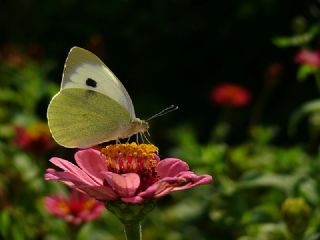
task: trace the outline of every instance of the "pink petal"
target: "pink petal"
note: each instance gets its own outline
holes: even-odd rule
[[[104,165],[103,158],[99,151],[92,149],[88,149],[80,151],[79,151],[75,154],[75,158],[76,162],[81,169],[97,182],[100,184],[103,184],[103,176],[101,173],[102,171],[106,171],[106,166]]]
[[[305,49],[303,49],[299,51],[295,58],[295,60],[297,63],[304,64],[313,65],[311,66],[319,67],[320,65],[320,52],[318,51],[312,51]]]
[[[118,196],[109,186],[78,186],[77,188],[89,195],[89,196],[102,201],[111,200],[115,200],[119,197]]]
[[[135,193],[140,184],[140,179],[139,175],[135,173],[131,173],[123,174],[122,175],[105,171],[107,172],[103,172],[106,181],[117,194],[122,197],[130,197],[134,196]]]
[[[78,177],[81,181],[86,183],[89,185],[97,185],[99,184],[90,177],[81,169],[75,165],[70,162],[60,158],[54,157],[50,159],[50,162],[62,169],[66,172],[68,172]]]
[[[160,180],[149,187],[143,192],[142,192],[137,195],[143,198],[159,198],[168,194],[173,191],[183,190],[204,184],[208,184],[212,181],[212,177],[209,175],[204,175],[198,176],[192,172],[190,171],[184,171],[186,172],[181,172],[175,177],[167,177]]]
[[[93,208],[89,210],[81,212],[79,216],[81,218],[87,221],[96,219],[97,218],[101,215],[102,211],[104,211],[105,208],[104,203],[100,202],[97,201],[97,202]]]
[[[138,196],[132,196],[134,197],[129,197],[121,198],[122,201],[128,203],[138,204],[143,202],[144,200],[142,197]]]
[[[55,180],[63,182],[69,186],[79,185],[83,185],[84,183],[79,177],[72,174],[73,173],[65,172],[60,172],[53,169],[47,169],[47,173],[45,175],[45,180]]]
[[[149,187],[143,192],[139,193],[138,196],[145,198],[156,198],[156,196],[158,197],[163,196],[170,193],[175,186],[173,185],[176,184],[176,178],[166,178],[167,179],[163,179],[155,183]],[[169,180],[171,179],[171,181]]]
[[[174,188],[172,191],[175,191],[187,189],[200,185],[209,184],[212,182],[212,176],[208,175],[204,175],[198,176],[192,172],[190,171],[186,171],[188,172],[183,172],[179,174],[179,178],[181,178],[185,179],[186,182],[187,183],[180,186]]]
[[[63,200],[60,196],[48,196],[44,198],[44,204],[48,211],[53,214],[57,216],[64,216],[65,214],[65,213],[61,207],[59,207],[59,203]]]
[[[189,168],[188,164],[181,160],[173,158],[167,158],[162,160],[157,164],[156,171],[160,178],[160,179],[166,177],[173,177],[177,175],[180,172],[189,170]]]
[[[51,168],[48,168],[46,171],[44,178],[46,180],[56,180],[60,179],[55,175],[56,170]]]

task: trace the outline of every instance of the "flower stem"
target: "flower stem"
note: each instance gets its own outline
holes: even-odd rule
[[[146,201],[141,204],[130,204],[118,201],[107,201],[106,204],[106,208],[112,213],[121,221],[124,226],[126,240],[142,240],[141,226],[141,222],[148,213],[152,211],[155,206],[155,201]]]
[[[81,225],[76,225],[69,223],[68,226],[70,239],[75,239],[73,240],[77,239],[79,231],[80,231],[81,227]]]
[[[142,240],[141,225],[141,223],[139,222],[135,222],[137,223],[124,224],[124,228],[126,239],[127,240]]]

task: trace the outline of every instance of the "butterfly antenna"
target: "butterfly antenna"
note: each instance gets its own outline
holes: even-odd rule
[[[147,121],[151,121],[150,120],[160,116],[162,116],[173,111],[177,110],[178,108],[178,106],[172,105],[164,109],[158,113],[154,115],[147,119]]]

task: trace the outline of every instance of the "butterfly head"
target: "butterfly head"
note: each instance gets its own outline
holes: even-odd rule
[[[131,122],[130,131],[133,134],[131,135],[141,132],[145,132],[149,129],[149,125],[147,121],[139,119],[140,118],[136,118]]]

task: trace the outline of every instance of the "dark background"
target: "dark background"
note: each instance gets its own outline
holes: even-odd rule
[[[64,61],[69,50],[73,46],[89,48],[97,38],[98,46],[95,51],[125,85],[134,103],[137,116],[144,119],[172,104],[178,105],[180,110],[152,121],[152,130],[156,139],[168,141],[166,135],[168,130],[185,123],[190,124],[195,128],[201,141],[208,141],[211,130],[221,115],[222,108],[213,104],[210,99],[210,94],[213,87],[219,83],[232,82],[246,86],[252,93],[252,100],[248,106],[232,111],[232,133],[229,139],[230,143],[236,143],[243,140],[247,135],[247,129],[252,120],[255,107],[265,87],[265,70],[271,63],[280,63],[283,67],[283,73],[253,123],[279,126],[281,130],[276,141],[285,144],[291,141],[300,141],[307,133],[302,131],[293,140],[287,137],[286,129],[289,117],[293,110],[306,101],[315,98],[317,94],[313,80],[297,83],[296,76],[297,65],[292,60],[298,49],[280,49],[273,45],[271,39],[276,36],[291,35],[293,19],[298,16],[304,16],[308,22],[316,21],[316,15],[309,10],[320,5],[317,1],[265,0],[212,1],[190,0],[160,0],[144,1],[140,0],[88,1],[46,1],[26,0],[8,1],[0,0],[0,34],[2,46],[12,42],[24,50],[36,45],[41,47],[42,58],[54,60],[55,66],[48,77],[60,84]],[[44,99],[40,111],[44,118],[48,99]]]

